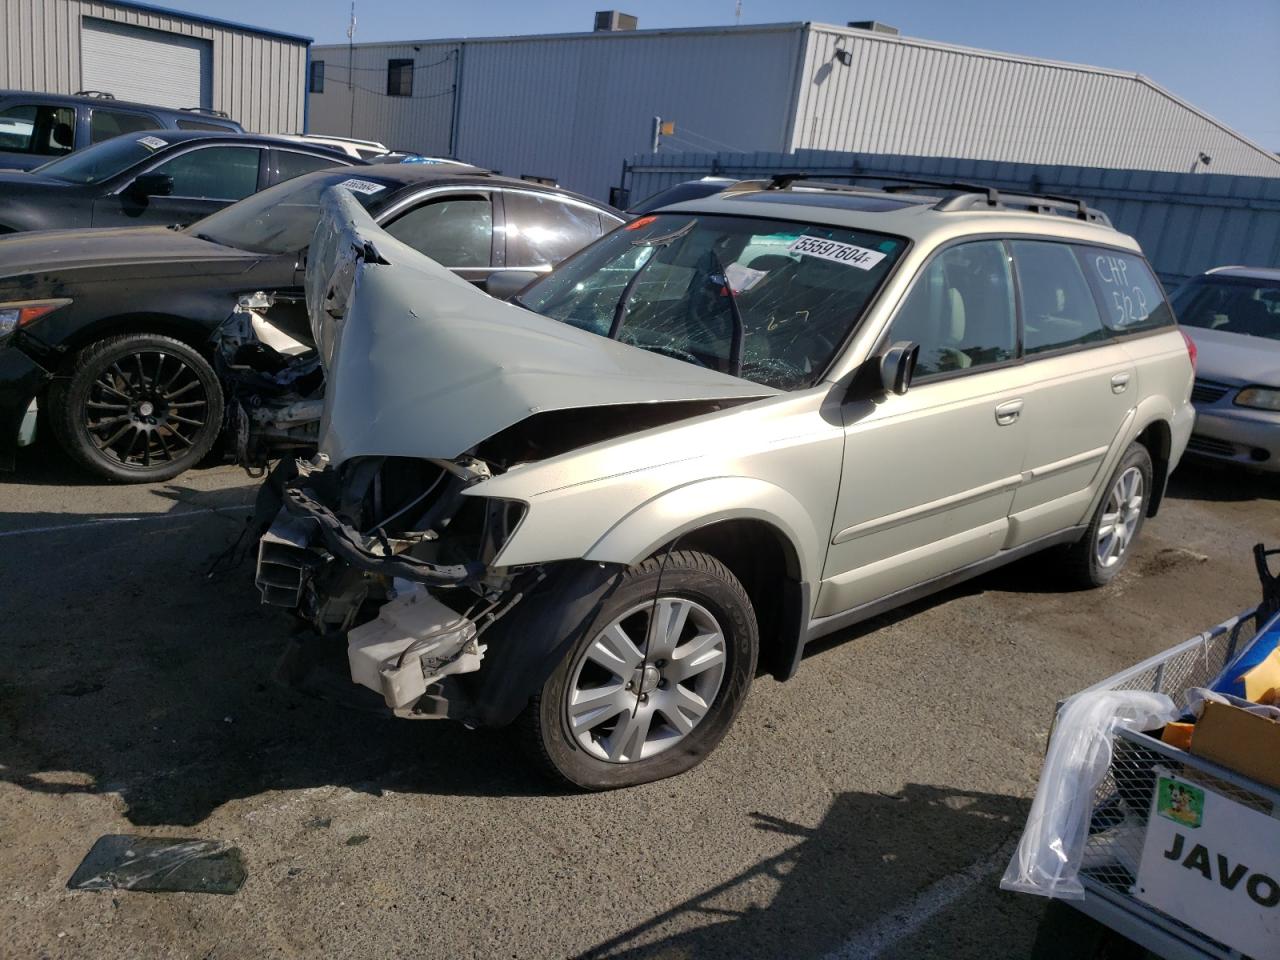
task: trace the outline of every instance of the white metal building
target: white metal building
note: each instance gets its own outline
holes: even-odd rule
[[[655,115],[675,123],[674,136],[663,138],[664,150],[788,151],[807,148],[1186,172],[1280,176],[1280,159],[1140,75],[935,43],[872,30],[807,23],[356,44],[350,71],[347,45],[315,46],[312,53],[311,128],[314,132],[362,137],[425,153],[448,154],[510,174],[557,178],[561,184],[602,198],[619,179],[622,161],[650,148]]]
[[[0,0],[0,88],[56,93],[99,90],[121,99],[177,108],[197,107],[224,111],[250,131],[293,134],[304,129],[306,121],[306,77],[310,39],[131,2],[91,2],[87,0]]]

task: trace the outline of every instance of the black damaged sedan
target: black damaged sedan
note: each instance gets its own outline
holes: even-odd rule
[[[38,417],[75,461],[100,477],[121,482],[151,482],[172,478],[202,460],[214,447],[224,424],[224,391],[212,364],[211,335],[233,312],[242,296],[262,292],[297,298],[297,311],[279,310],[285,328],[303,344],[310,340],[301,294],[305,254],[318,218],[321,192],[343,185],[390,233],[480,286],[500,270],[542,272],[621,222],[613,208],[553,187],[500,177],[477,168],[451,163],[368,166],[308,174],[260,192],[186,227],[135,227],[32,232],[0,236],[0,469],[12,469],[17,447],[33,442]]]

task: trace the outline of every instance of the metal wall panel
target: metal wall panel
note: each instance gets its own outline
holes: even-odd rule
[[[456,115],[453,151],[459,158],[509,174],[553,177],[565,186],[603,199],[618,180],[623,159],[650,145],[654,115],[675,121],[676,131],[666,149],[784,149],[790,125],[804,26],[790,24],[765,27],[608,33],[356,46],[351,86],[347,82],[347,46],[315,46],[312,58],[326,61],[325,93],[311,95],[311,127],[314,132],[355,136],[432,154],[448,154],[451,124]],[[413,97],[386,97],[387,60],[402,57],[416,60]],[[460,78],[455,112],[453,85],[456,69]],[[356,111],[352,120],[352,86]]]
[[[117,98],[176,108],[197,106],[207,108],[212,104],[211,41],[87,17],[82,20],[81,39],[82,82],[89,88],[111,91]]]
[[[1135,236],[1165,283],[1173,284],[1215,266],[1238,264],[1280,268],[1280,177],[1251,177],[1016,163],[941,157],[863,154],[804,150],[793,153],[636,155],[629,168],[628,184],[636,201],[682,181],[713,174],[748,179],[789,171],[803,171],[832,178],[853,173],[868,177],[897,175],[988,184],[1001,188],[1078,197],[1107,213],[1118,230]]]
[[[1213,158],[1208,169],[1220,174],[1280,176],[1280,159],[1139,75],[1076,65],[1049,62],[859,31],[816,25],[809,31],[790,148],[958,157],[1191,173],[1201,151]]]
[[[299,132],[304,124],[307,41],[237,29],[232,25],[216,24],[152,9],[84,0],[0,0],[0,87],[63,94],[83,89],[81,31],[85,16],[207,40],[211,45],[211,107],[226,111],[249,130],[270,133]]]

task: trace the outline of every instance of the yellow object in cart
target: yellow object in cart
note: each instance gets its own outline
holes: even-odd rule
[[[1244,686],[1244,698],[1256,703],[1270,702],[1274,699],[1273,692],[1280,688],[1280,648],[1277,648],[1253,668],[1240,675],[1239,680]]]

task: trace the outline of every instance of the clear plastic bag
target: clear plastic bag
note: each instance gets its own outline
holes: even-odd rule
[[[1167,695],[1140,691],[1106,690],[1078,694],[1064,704],[1058,715],[1026,827],[1000,885],[1002,889],[1062,899],[1083,899],[1084,893],[1078,877],[1096,791],[1105,776],[1112,757],[1113,732],[1120,727],[1142,730],[1154,729],[1175,718],[1176,708]]]

